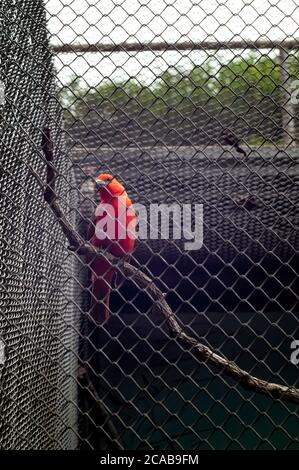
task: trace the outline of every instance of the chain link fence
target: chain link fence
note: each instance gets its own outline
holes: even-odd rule
[[[298,387],[298,367],[296,349],[298,334],[298,123],[299,73],[298,50],[299,6],[293,1],[240,0],[228,2],[176,0],[166,1],[37,0],[3,0],[0,7],[1,35],[1,81],[0,220],[1,310],[0,323],[1,355],[0,374],[0,446],[6,449],[298,449],[298,404],[244,387],[244,380],[236,380],[206,360],[199,360],[193,349],[183,345],[157,308],[147,289],[141,289],[133,278],[116,276],[112,288],[109,320],[100,326],[91,321],[91,270],[86,258],[68,250],[68,242],[44,197],[36,173],[45,185],[47,168],[41,144],[42,130],[49,127],[53,143],[57,198],[72,227],[86,240],[99,201],[94,178],[106,172],[121,180],[132,200],[150,211],[153,204],[203,206],[203,247],[186,251],[186,240],[160,236],[138,240],[129,263],[149,277],[161,291],[184,331],[215,353],[230,360],[255,377],[290,387]]]

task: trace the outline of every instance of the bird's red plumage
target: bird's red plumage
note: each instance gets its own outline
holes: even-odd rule
[[[93,234],[91,238],[91,243],[96,247],[105,248],[112,254],[119,257],[126,257],[131,254],[135,247],[136,227],[137,218],[130,199],[121,183],[108,174],[102,174],[96,178],[96,182],[101,183],[100,194],[100,203],[96,211]],[[115,269],[104,256],[98,258],[90,264],[91,270],[92,292],[92,298],[90,314],[97,323],[102,323],[109,318],[109,304],[112,280],[115,273]],[[108,228],[105,235],[99,237],[99,233],[104,231],[98,228],[107,218],[107,214],[106,207],[110,207],[114,215],[110,220],[110,227],[113,233],[109,233]]]

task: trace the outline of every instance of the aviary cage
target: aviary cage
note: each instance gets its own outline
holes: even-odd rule
[[[239,1],[207,10],[207,2],[168,2],[160,6],[155,2],[114,2],[3,0],[1,4],[1,80],[4,92],[1,107],[1,226],[0,244],[1,286],[0,338],[4,345],[3,363],[0,367],[0,447],[11,449],[170,449],[279,448],[298,449],[298,403],[243,388],[242,380],[236,381],[207,361],[199,360],[191,349],[180,342],[163,317],[153,310],[153,299],[130,278],[116,282],[111,301],[111,319],[98,327],[89,320],[90,292],[89,270],[83,257],[69,250],[67,241],[42,192],[35,173],[45,182],[47,167],[41,141],[43,130],[49,127],[53,144],[58,199],[70,223],[84,239],[97,202],[93,178],[106,170],[122,179],[132,199],[149,207],[151,203],[204,204],[203,248],[186,252],[183,240],[140,240],[130,263],[153,279],[186,332],[216,353],[229,359],[254,376],[292,388],[298,386],[298,366],[291,361],[291,343],[298,338],[298,160],[296,104],[292,98],[298,73],[298,5],[287,1],[285,7],[292,17],[271,4]],[[241,22],[231,26],[234,38],[221,41],[216,32],[203,35],[206,22],[212,18],[226,32],[234,16]],[[258,18],[268,23],[281,16],[281,32],[293,28],[283,40],[277,36],[277,25],[261,36],[257,32]],[[246,7],[257,13],[250,24],[243,25]],[[66,26],[71,32],[69,42],[61,43]],[[254,39],[249,41],[247,27],[255,30]],[[142,43],[140,34],[147,32],[148,41]],[[117,30],[122,40],[115,43]],[[50,41],[46,13],[52,34]],[[88,72],[95,72],[89,84]]]

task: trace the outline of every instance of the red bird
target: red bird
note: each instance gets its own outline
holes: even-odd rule
[[[127,194],[123,185],[115,178],[109,174],[100,174],[96,179],[96,184],[100,194],[100,203],[96,209],[94,222],[92,231],[91,242],[93,246],[107,249],[113,255],[124,258],[131,254],[135,246],[136,234],[136,226],[137,218],[131,201]],[[116,270],[103,255],[91,263],[92,300],[90,314],[95,321],[100,324],[108,319],[110,313],[109,304],[112,280]]]

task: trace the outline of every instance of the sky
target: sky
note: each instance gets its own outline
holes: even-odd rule
[[[228,41],[241,39],[250,40],[265,38],[273,40],[291,38],[299,38],[299,0],[161,0],[46,0],[47,15],[52,44],[95,42],[116,43],[126,41],[137,42],[159,41],[163,40],[173,42],[184,40],[201,41],[205,40]],[[81,57],[71,54],[61,54],[56,59],[59,80],[63,83],[69,81],[71,76],[82,75],[89,85],[96,85],[106,78],[122,80],[131,76],[149,83],[164,69],[171,65],[189,68],[194,64],[200,64],[208,57],[205,53],[198,51],[160,53],[147,52],[141,53],[85,54]],[[232,54],[228,52],[220,52],[219,58],[229,59]]]

